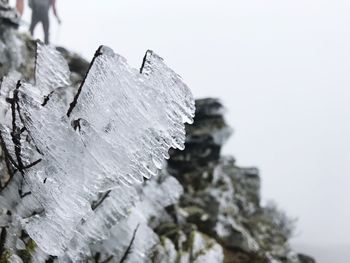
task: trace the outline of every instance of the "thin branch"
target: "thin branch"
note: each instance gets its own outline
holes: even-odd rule
[[[108,258],[101,262],[102,263],[106,263],[110,262],[113,258],[115,256],[112,255],[108,257]]]
[[[21,86],[21,82],[19,80],[16,87],[16,88],[13,92],[13,97],[11,101],[10,100],[11,105],[12,119],[12,130],[11,135],[14,146],[15,153],[17,161],[18,168],[22,175],[24,175],[24,167],[21,156],[21,129],[18,128],[16,122],[16,116],[18,104],[18,90]]]
[[[98,252],[97,252],[94,257],[94,261],[95,263],[99,263],[100,258],[101,254]]]
[[[96,202],[98,203],[93,203],[91,206],[92,210],[96,210],[105,200],[109,195],[111,191],[110,189],[109,191],[107,191],[99,201]]]
[[[57,257],[55,256],[49,256],[49,258],[44,262],[47,263],[53,263]]]
[[[143,59],[142,64],[140,70],[140,74],[143,74],[143,71],[146,65],[147,61],[148,62],[147,58],[148,59],[149,54],[152,54],[152,51],[151,50],[147,50],[147,51],[144,56]]]
[[[24,167],[24,169],[28,169],[34,166],[42,161],[42,159],[38,159],[38,160]]]
[[[54,92],[55,91],[53,91],[48,94],[48,95],[44,97],[44,100],[42,104],[40,105],[44,107],[45,107],[48,102],[49,101],[51,96]]]
[[[31,194],[31,193],[30,191],[25,193],[23,193],[23,183],[24,179],[23,177],[20,183],[20,185],[18,189],[18,193],[21,199],[22,199],[27,196]]]
[[[128,257],[132,252],[132,247],[135,240],[136,234],[140,225],[141,224],[138,224],[135,230],[134,230],[132,238],[124,254],[119,263],[125,263]]]
[[[7,231],[5,227],[3,227],[1,231],[0,238],[0,256],[4,253],[5,249],[5,244],[7,235]]]
[[[12,179],[14,175],[14,171],[12,165],[16,164],[15,163],[15,162],[12,158],[7,148],[1,132],[0,130],[0,143],[3,153],[4,153],[4,157],[7,170],[9,174],[10,178],[5,184],[1,189],[0,187],[0,192],[7,187],[10,182]]]
[[[100,46],[96,52],[95,51],[94,59],[93,57],[91,64],[90,62],[89,68],[85,75],[83,80],[80,85],[78,91],[70,105],[70,106],[67,112],[67,116],[70,117],[71,113],[75,107],[76,105],[81,92],[86,80],[88,75],[89,75],[91,69],[94,64],[94,63],[97,58],[98,57],[103,54],[102,51],[103,46]]]

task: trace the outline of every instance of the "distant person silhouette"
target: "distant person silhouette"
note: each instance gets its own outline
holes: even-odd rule
[[[32,36],[33,36],[34,30],[38,23],[41,22],[43,26],[44,34],[44,40],[45,44],[49,44],[49,32],[50,28],[49,11],[52,6],[53,12],[54,14],[57,19],[58,23],[62,23],[57,13],[56,4],[56,0],[29,0],[29,6],[32,10],[32,15],[31,22],[29,30]],[[23,14],[24,6],[24,0],[17,0],[16,6],[18,11],[21,15]]]

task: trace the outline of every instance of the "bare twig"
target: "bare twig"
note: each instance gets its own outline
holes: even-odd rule
[[[95,203],[94,202],[91,206],[92,210],[96,210],[105,200],[109,195],[111,191],[110,189],[108,192],[107,190],[106,194],[105,192],[101,199],[99,200]]]
[[[1,231],[0,238],[0,256],[4,253],[5,249],[5,245],[7,233],[7,231],[5,227],[3,227]]]
[[[135,240],[136,234],[140,225],[141,224],[138,224],[135,230],[134,230],[132,238],[123,256],[120,261],[120,263],[122,263],[126,262],[126,261],[128,257],[132,252],[132,247]]]
[[[70,117],[71,113],[75,107],[76,105],[81,92],[86,80],[87,76],[88,76],[91,69],[95,62],[96,58],[103,54],[102,51],[102,47],[104,46],[100,46],[96,52],[92,61],[90,64],[89,68],[85,75],[83,80],[80,85],[78,91],[73,100],[67,112],[67,116]]]

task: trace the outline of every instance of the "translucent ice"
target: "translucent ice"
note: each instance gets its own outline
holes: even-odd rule
[[[166,66],[161,58],[152,52],[147,52],[140,71],[130,68],[125,59],[106,47],[100,47],[96,53],[88,72],[75,97],[68,109],[56,89],[69,85],[69,72],[67,64],[56,51],[49,47],[38,46],[35,84],[19,83],[14,87],[7,87],[14,82],[8,81],[2,90],[11,90],[8,94],[11,103],[9,119],[16,117],[16,126],[11,122],[5,122],[1,124],[2,135],[7,149],[17,149],[9,153],[13,161],[18,178],[12,181],[13,187],[0,194],[0,202],[9,207],[17,204],[22,223],[29,234],[43,251],[51,255],[61,256],[79,244],[106,239],[109,229],[123,218],[127,217],[138,193],[133,184],[157,174],[157,169],[161,168],[170,147],[183,149],[185,137],[185,122],[191,123],[194,112],[194,101],[190,92],[179,76]],[[21,183],[28,191],[26,196],[17,197],[14,189]],[[31,215],[24,216],[24,210],[31,205],[36,208]],[[22,143],[18,144],[13,138],[13,128],[18,130],[17,135]],[[11,197],[3,197],[7,192]]]

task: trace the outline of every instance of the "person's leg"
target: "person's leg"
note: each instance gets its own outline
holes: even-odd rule
[[[33,10],[31,21],[30,27],[29,30],[32,37],[34,33],[34,30],[39,21],[38,16]]]
[[[46,45],[49,44],[49,26],[50,28],[49,20],[49,16],[48,11],[44,16],[43,14],[42,21],[44,33],[44,40]]]

